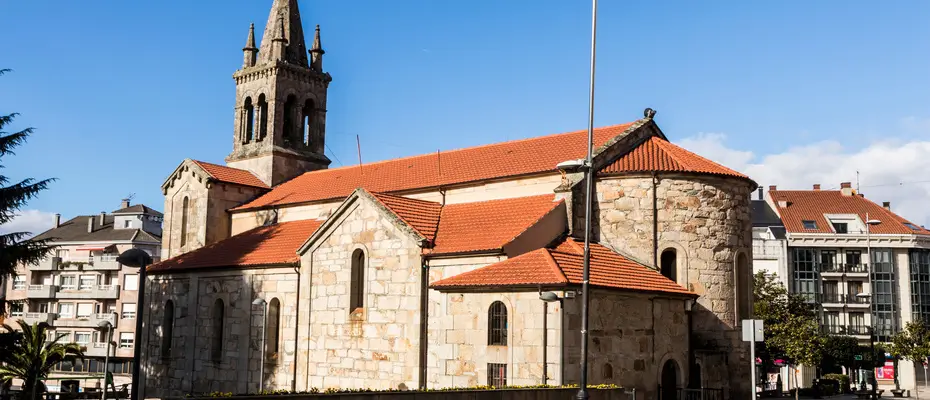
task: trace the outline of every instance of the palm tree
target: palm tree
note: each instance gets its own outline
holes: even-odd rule
[[[23,381],[22,393],[30,398],[35,400],[37,394],[45,391],[45,386],[42,381],[47,378],[52,368],[61,361],[73,362],[76,358],[83,360],[83,353],[81,347],[75,343],[62,344],[58,341],[65,336],[60,334],[53,340],[48,340],[47,332],[48,328],[47,324],[27,324],[21,320],[17,322],[22,330],[22,335],[12,348],[11,352],[3,357],[4,364],[0,366],[0,383],[6,384],[15,379],[19,379]],[[10,333],[14,332],[14,328],[7,324],[3,324],[3,328]]]

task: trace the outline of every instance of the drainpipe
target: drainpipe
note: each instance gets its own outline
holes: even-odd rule
[[[693,310],[696,299],[688,299],[685,304],[686,308],[687,320],[688,344],[688,367],[689,375],[688,379],[690,388],[701,388],[701,382],[693,382],[691,381],[694,376],[694,368],[696,367],[694,349],[693,326]],[[701,371],[703,376],[704,371]]]
[[[291,386],[291,391],[296,393],[297,365],[297,359],[299,351],[298,347],[299,341],[299,332],[300,322],[299,317],[300,313],[299,309],[300,299],[300,266],[299,261],[294,267],[295,272],[297,275],[297,288],[296,297],[297,299],[295,307],[295,320],[296,318],[294,329],[295,346],[293,360],[293,376]]]
[[[653,264],[656,269],[659,270],[658,255],[658,228],[657,205],[657,179],[656,172],[652,171],[652,192],[653,232]]]
[[[424,260],[421,270],[420,316],[419,347],[419,388],[423,390],[427,389],[427,372],[428,350],[428,290],[429,268],[428,261]]]
[[[547,312],[548,305],[548,301],[543,301],[543,321],[542,362],[543,362],[542,369],[542,380],[541,384],[545,386],[548,382],[548,373],[547,369],[548,363],[547,357],[548,349],[548,310]]]

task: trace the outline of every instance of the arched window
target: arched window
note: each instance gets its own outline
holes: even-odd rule
[[[212,318],[213,316],[213,324],[212,328],[213,332],[211,354],[212,361],[219,363],[222,359],[224,326],[225,322],[224,315],[225,314],[224,303],[222,299],[218,299],[214,302]]]
[[[312,125],[313,121],[314,105],[312,100],[308,99],[304,105],[302,112],[302,118],[301,122],[303,138],[303,144],[308,147],[311,145],[313,138],[313,129]]]
[[[182,201],[182,208],[180,236],[180,246],[185,246],[187,239],[187,228],[189,217],[189,197],[184,197]]]
[[[675,249],[671,248],[663,251],[661,255],[660,262],[660,271],[662,275],[668,278],[673,281],[677,281],[677,254]]]
[[[298,130],[298,123],[299,121],[297,101],[295,95],[289,95],[284,103],[283,120],[283,135],[286,143],[290,144],[292,146],[300,141],[300,134]]]
[[[356,309],[364,307],[365,260],[365,254],[361,249],[357,249],[352,253],[351,266],[351,276],[350,299],[350,312],[354,312]]]
[[[251,97],[247,97],[244,104],[243,109],[244,122],[243,129],[243,143],[249,143],[253,139],[254,129],[255,109]]]
[[[266,352],[271,354],[279,352],[279,341],[280,327],[279,323],[280,319],[280,302],[277,298],[273,298],[268,305],[267,318],[265,323],[266,329],[266,336],[265,340],[266,346]]]
[[[260,94],[257,105],[258,107],[258,127],[256,136],[256,140],[259,141],[263,140],[267,134],[268,106],[266,99],[264,94]]]
[[[163,358],[169,358],[171,354],[171,350],[173,334],[174,314],[174,306],[172,301],[168,300],[165,305],[163,317],[162,332],[162,341],[161,352]]]
[[[740,252],[737,257],[735,269],[736,293],[737,324],[740,320],[751,318],[752,312],[752,298],[753,294],[752,283],[752,275],[746,254]]]
[[[502,301],[495,301],[490,305],[488,316],[488,345],[497,345],[506,346],[507,344],[508,328],[508,314],[506,306]]]
[[[613,368],[611,364],[607,363],[604,364],[603,373],[603,379],[606,380],[612,380],[613,378]]]

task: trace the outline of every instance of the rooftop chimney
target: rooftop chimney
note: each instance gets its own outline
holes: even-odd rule
[[[87,222],[87,231],[88,233],[92,233],[94,230],[94,218],[93,216],[89,216]]]
[[[769,187],[769,191],[776,191],[777,189],[776,185],[770,185]]]
[[[813,184],[813,190],[817,191],[821,190],[821,185],[819,184]]]
[[[124,209],[130,207],[130,199],[126,198],[121,200],[121,204],[120,209]]]
[[[105,219],[106,213],[105,211],[101,211],[99,215],[99,225],[102,227],[105,223]]]
[[[763,200],[763,188],[764,187],[760,186],[758,188],[758,200]]]
[[[54,221],[55,221],[54,227],[57,228],[60,226],[61,218],[61,214],[56,213]]]
[[[853,193],[852,187],[850,182],[842,182],[840,185],[842,195],[847,196],[851,196]]]
[[[891,211],[891,203],[888,201],[886,201],[882,203],[882,206],[887,210]]]

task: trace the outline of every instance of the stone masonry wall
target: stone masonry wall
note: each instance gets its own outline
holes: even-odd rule
[[[263,333],[263,307],[251,305],[254,299],[262,298],[269,302],[276,297],[281,303],[279,325],[280,346],[276,356],[271,348],[265,357],[265,389],[291,389],[297,320],[297,276],[292,268],[272,268],[257,270],[232,270],[195,272],[174,275],[162,274],[150,276],[147,291],[148,306],[145,317],[144,358],[142,366],[145,375],[146,397],[179,396],[217,391],[240,393],[256,392],[258,388],[261,340]],[[212,357],[212,340],[216,335],[213,319],[213,306],[217,298],[224,300],[225,310],[222,358],[217,364]],[[168,357],[162,357],[163,336],[165,332],[164,308],[169,299],[174,303],[174,322]]]
[[[416,388],[418,383],[419,309],[421,286],[421,264],[420,249],[412,236],[400,228],[366,198],[356,198],[328,229],[323,232],[319,242],[301,256],[302,286],[300,304],[301,314],[309,313],[308,325],[301,324],[301,347],[298,361],[299,389],[308,387],[367,388]],[[359,248],[367,254],[364,275],[364,308],[349,311],[350,298],[351,256]]]
[[[644,400],[657,399],[656,391],[663,365],[670,360],[677,364],[680,387],[686,384],[688,353],[688,324],[684,299],[663,298],[641,293],[624,293],[592,289],[590,302],[588,378],[590,384],[614,384],[630,388],[635,387]],[[577,383],[580,375],[580,358],[582,299],[580,295],[573,299],[564,301],[564,363],[562,367],[566,383]]]
[[[749,216],[751,184],[745,180],[700,176],[666,175],[660,173],[657,185],[658,249],[659,255],[666,249],[675,249],[677,256],[678,282],[700,295],[694,310],[694,332],[697,346],[702,350],[730,355],[722,357],[728,365],[729,376],[709,383],[705,378],[705,386],[730,389],[731,395],[738,396],[748,392],[748,348],[740,339],[738,320],[749,316],[736,315],[736,262],[738,254],[745,254],[747,260],[751,260],[751,221]],[[651,177],[608,177],[597,182],[598,197],[595,206],[598,217],[594,224],[597,239],[633,256],[649,264],[653,263],[653,205]],[[751,274],[751,268],[743,268],[740,273]]]

